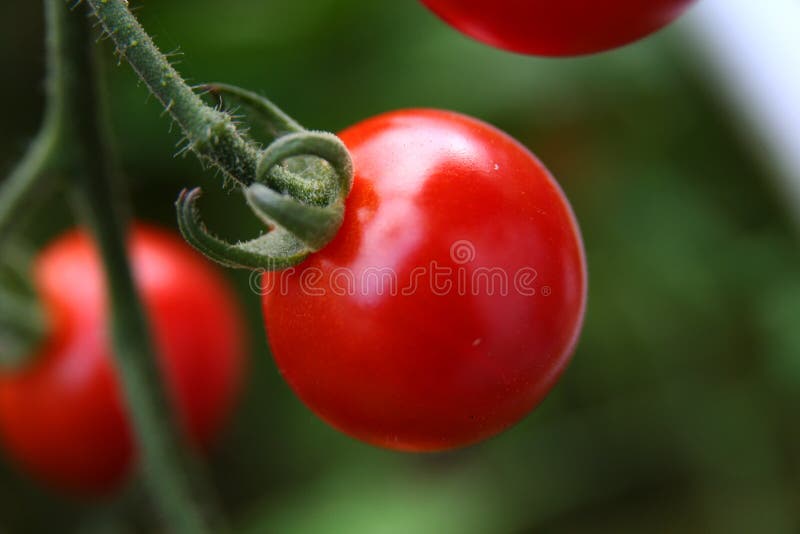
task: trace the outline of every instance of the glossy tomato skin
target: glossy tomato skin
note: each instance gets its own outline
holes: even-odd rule
[[[427,7],[452,26],[475,39],[498,48],[525,54],[545,56],[570,56],[596,53],[625,45],[640,39],[662,28],[680,16],[695,0],[421,0]]]
[[[271,347],[279,370],[300,398],[328,423],[354,437],[378,446],[407,451],[436,451],[462,446],[487,438],[517,422],[541,401],[568,363],[580,330],[586,301],[586,270],[582,242],[572,210],[558,185],[535,157],[514,139],[486,124],[458,114],[432,110],[407,110],[378,116],[345,130],[340,136],[354,157],[356,172],[343,226],[333,242],[292,271],[265,274],[262,280],[264,314]]]
[[[52,486],[75,494],[99,496],[115,489],[127,478],[135,458],[134,440],[112,358],[107,329],[106,295],[100,261],[90,237],[76,230],[57,239],[38,256],[34,270],[35,282],[50,322],[50,334],[24,371],[0,373],[0,436],[6,452],[27,471]],[[229,414],[240,387],[245,356],[242,321],[234,296],[220,273],[174,234],[139,224],[132,233],[128,246],[136,281],[145,306],[168,391],[188,439],[201,449],[209,446]]]

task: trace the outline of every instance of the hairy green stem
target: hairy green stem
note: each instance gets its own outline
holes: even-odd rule
[[[128,62],[148,88],[182,128],[188,140],[188,148],[220,169],[244,190],[256,183],[268,185],[278,195],[290,196],[299,202],[291,202],[272,195],[270,202],[260,203],[256,214],[264,219],[270,229],[281,220],[297,221],[306,217],[309,212],[303,204],[333,209],[331,216],[316,217],[313,224],[303,225],[303,239],[288,232],[233,243],[221,240],[210,233],[202,222],[196,202],[200,191],[182,194],[178,201],[179,227],[186,240],[210,258],[231,267],[270,268],[295,264],[332,239],[342,222],[343,200],[348,194],[353,175],[351,157],[343,143],[332,134],[306,131],[272,103],[256,94],[225,84],[211,84],[203,88],[224,97],[237,101],[250,110],[271,135],[272,140],[265,150],[251,138],[238,130],[230,114],[208,106],[180,76],[130,11],[127,0],[85,0],[108,37],[115,43],[118,54]]]
[[[188,477],[182,466],[180,447],[182,443],[172,416],[172,407],[165,393],[142,305],[136,289],[126,253],[127,222],[123,216],[125,212],[111,179],[114,175],[106,146],[105,123],[101,101],[89,20],[82,10],[68,11],[65,0],[45,0],[49,17],[60,25],[64,58],[68,61],[69,83],[65,88],[65,101],[72,112],[70,126],[72,143],[69,165],[75,176],[79,201],[84,219],[91,229],[98,246],[103,261],[110,298],[110,325],[116,366],[126,395],[127,405],[139,443],[140,459],[144,480],[170,532],[190,534],[209,531],[189,488]]]
[[[188,148],[194,151],[204,160],[216,166],[228,177],[243,185],[248,185],[254,181],[258,157],[258,147],[239,133],[230,115],[206,105],[174,68],[130,11],[127,0],[85,0],[99,21],[105,33],[112,39],[120,56],[126,59],[151,92],[162,104],[182,129],[188,141]]]

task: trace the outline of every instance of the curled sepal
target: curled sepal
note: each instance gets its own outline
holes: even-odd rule
[[[218,95],[224,99],[231,100],[248,109],[257,123],[274,137],[278,137],[287,134],[305,131],[303,127],[287,115],[268,99],[256,93],[232,85],[221,83],[212,83],[201,86],[213,94]]]
[[[350,154],[342,141],[334,135],[326,132],[315,132],[307,131],[285,135],[277,139],[261,154],[256,173],[256,182],[265,184],[276,190],[283,190],[304,203],[313,203],[316,192],[323,191],[329,205],[337,199],[344,199],[349,193],[352,185],[354,169]],[[331,167],[336,176],[332,178],[328,173],[318,173],[314,176],[295,180],[275,180],[273,169],[289,158],[314,156],[323,160]]]
[[[342,224],[344,216],[344,201],[340,200],[324,207],[304,204],[287,195],[279,193],[259,183],[255,183],[245,189],[246,199],[256,215],[269,225],[273,224],[284,229],[301,241],[313,252],[318,251],[333,239]]]
[[[228,267],[273,271],[288,268],[300,263],[312,252],[307,245],[283,228],[275,228],[255,239],[234,244],[219,238],[210,233],[201,218],[197,202],[202,193],[199,187],[192,190],[183,190],[176,203],[178,223],[182,235],[192,246],[211,259]]]

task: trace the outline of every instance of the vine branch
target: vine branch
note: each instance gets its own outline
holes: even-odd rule
[[[130,11],[127,0],[84,0],[106,34],[114,42],[118,55],[127,61],[152,93],[182,128],[189,142],[188,147],[239,185],[247,198],[249,207],[267,226],[268,233],[259,237],[231,242],[220,239],[208,231],[200,216],[197,202],[199,190],[181,193],[177,205],[179,227],[185,239],[208,257],[227,266],[257,269],[274,269],[297,264],[329,242],[342,224],[345,199],[349,192],[353,177],[352,159],[342,141],[332,134],[307,131],[268,100],[248,91],[224,84],[205,85],[206,90],[244,104],[274,137],[265,149],[238,129],[230,114],[205,104],[200,97],[182,78]],[[272,192],[249,189],[260,184],[270,187]]]
[[[64,67],[70,74],[64,87],[65,102],[71,110],[70,135],[64,138],[71,140],[67,167],[75,177],[75,186],[82,214],[98,245],[110,298],[110,324],[113,354],[139,445],[140,461],[144,480],[170,532],[192,534],[209,531],[199,507],[192,497],[180,450],[182,443],[173,415],[174,410],[165,393],[141,301],[137,293],[127,255],[127,224],[124,206],[114,187],[112,164],[107,145],[106,124],[90,24],[84,12],[69,12],[63,0],[46,0],[48,16],[60,29]]]
[[[30,202],[37,198],[42,180],[48,173],[58,167],[64,132],[64,126],[68,121],[68,112],[64,104],[64,96],[70,74],[66,68],[65,48],[61,46],[63,30],[53,17],[48,16],[46,21],[47,47],[47,76],[45,100],[46,106],[42,127],[22,158],[0,186],[0,244],[6,241],[13,229],[30,209]]]
[[[128,62],[148,88],[182,129],[192,150],[202,159],[217,167],[229,178],[244,186],[251,184],[255,179],[259,150],[257,146],[238,131],[231,116],[204,103],[198,94],[188,85],[153,41],[130,11],[126,0],[85,0],[91,11],[98,20],[104,32],[114,43],[118,54]]]

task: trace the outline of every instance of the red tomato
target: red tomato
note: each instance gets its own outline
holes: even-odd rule
[[[135,454],[134,441],[112,359],[107,331],[106,297],[101,264],[91,239],[81,231],[64,234],[41,253],[35,264],[35,283],[51,322],[51,332],[26,370],[13,373],[0,373],[0,435],[9,454],[27,470],[53,486],[78,493],[101,494],[116,488],[128,476]],[[137,225],[129,245],[133,270],[151,323],[161,365],[186,434],[197,447],[207,448],[230,412],[240,385],[244,356],[242,320],[232,292],[218,272],[175,235],[147,227]]]
[[[618,47],[640,39],[660,29],[678,17],[695,0],[444,0],[420,0],[449,24],[475,39],[496,47],[520,53],[547,56],[568,56],[594,53]]]
[[[409,451],[429,451],[456,448],[491,436],[514,424],[540,402],[567,365],[581,329],[586,297],[586,271],[581,235],[566,197],[541,163],[517,141],[483,122],[453,113],[430,110],[408,110],[378,116],[348,129],[340,135],[354,157],[356,175],[343,226],[334,241],[296,269],[263,275],[263,306],[270,343],[280,372],[304,402],[331,425],[355,437],[378,446]]]

